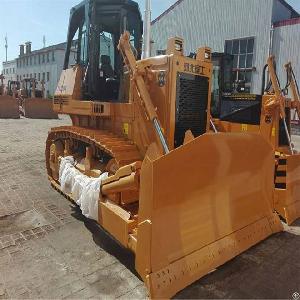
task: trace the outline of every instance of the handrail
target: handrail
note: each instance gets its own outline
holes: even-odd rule
[[[157,114],[144,80],[137,68],[136,60],[131,48],[130,43],[130,33],[126,31],[125,33],[121,35],[119,43],[118,48],[122,55],[125,63],[129,69],[133,80],[134,80],[140,96],[141,100],[144,105],[145,110],[148,117],[153,124],[155,130],[163,148],[165,154],[169,153],[170,151],[167,144],[166,140],[163,134],[163,131],[159,123]]]

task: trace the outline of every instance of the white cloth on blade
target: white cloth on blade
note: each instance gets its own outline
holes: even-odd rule
[[[77,204],[79,205],[84,216],[91,219],[98,221],[98,206],[100,194],[100,190],[102,181],[108,177],[108,173],[102,173],[99,178],[91,178],[85,175],[77,175],[75,178],[75,183],[72,190],[72,195]]]
[[[59,171],[59,179],[61,179],[63,171],[64,171],[66,164],[70,164],[74,166],[75,162],[74,158],[72,157],[74,156],[67,156],[69,157],[65,157],[61,159]]]
[[[64,193],[70,194],[72,190],[72,188],[74,184],[74,178],[76,175],[77,171],[74,166],[75,162],[73,157],[69,156],[62,159],[61,162],[59,172],[59,180],[61,184],[61,188]]]
[[[100,194],[100,190],[102,181],[108,177],[108,173],[101,174],[99,178],[92,178],[82,174],[82,173],[75,168],[75,162],[73,157],[66,157],[61,160],[59,175],[59,180],[61,185],[62,191],[66,193],[71,194],[74,200],[80,208],[84,216],[91,219],[98,221],[98,206]]]

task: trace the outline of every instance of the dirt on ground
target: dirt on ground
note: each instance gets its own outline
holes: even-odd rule
[[[69,202],[61,195],[51,188],[46,175],[44,151],[47,133],[50,128],[70,124],[69,117],[61,116],[59,120],[34,120],[22,118],[18,120],[0,120],[0,299],[12,298],[25,299],[49,299],[126,298],[142,299],[147,298],[146,289],[134,270],[134,256],[122,248],[108,236],[97,224],[84,218],[76,206]],[[205,277],[199,280],[178,294],[176,298],[204,299],[228,298],[241,299],[257,298],[272,299],[292,299],[296,292],[300,292],[300,221],[289,227],[285,226],[285,231],[275,235],[247,251]],[[300,151],[300,137],[296,137],[293,142]]]

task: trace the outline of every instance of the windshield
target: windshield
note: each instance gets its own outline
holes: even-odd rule
[[[141,55],[142,24],[140,12],[136,3],[122,0],[116,0],[110,4],[94,0],[96,1],[86,1],[73,9],[71,13],[68,35],[68,40],[64,65],[65,70],[76,64],[82,67],[83,80],[82,85],[84,93],[86,98],[93,100],[119,99],[119,91],[123,73],[123,60],[117,48],[121,34],[129,30],[132,49],[137,59],[140,59]],[[106,91],[110,91],[107,95]]]
[[[91,18],[87,20],[85,12],[87,5],[83,5],[75,10],[71,15],[69,26],[68,39],[64,68],[65,70],[75,64],[78,64],[86,66],[89,60],[89,51],[95,51],[99,52],[99,64],[99,68],[101,64],[101,55],[108,56],[112,65],[115,70],[119,67],[117,46],[121,35],[125,30],[129,31],[131,36],[130,42],[138,60],[141,56],[142,23],[139,11],[134,11],[122,9],[116,5],[116,7],[101,4],[97,4],[92,13]],[[88,45],[88,36],[93,39],[99,45]],[[88,32],[88,27],[90,28],[90,32]]]

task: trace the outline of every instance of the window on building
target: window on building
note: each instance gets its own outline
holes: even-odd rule
[[[37,79],[37,76],[36,75],[38,74],[34,73],[34,79]]]
[[[45,63],[45,54],[43,54],[42,57],[42,63]]]
[[[241,81],[245,83],[246,92],[250,92],[251,88],[253,65],[254,43],[254,38],[248,38],[229,40],[225,40],[225,53],[233,55],[233,64],[234,80],[236,83]]]
[[[47,62],[49,63],[50,62],[49,53],[48,51],[47,56]]]
[[[29,74],[26,74],[26,78],[30,77],[29,76]]]
[[[49,82],[50,78],[50,72],[47,72],[47,82]]]
[[[17,81],[19,81],[19,75],[17,75]]]
[[[52,51],[52,60],[54,63],[55,59],[55,53],[56,52]]]
[[[43,72],[42,77],[43,82],[45,82],[45,72],[44,74]]]
[[[38,73],[38,81],[42,80],[41,79],[40,73]]]
[[[32,65],[32,57],[30,55],[30,65]]]
[[[38,58],[38,64],[41,64],[41,58],[39,53]]]
[[[32,78],[32,74],[30,74],[30,80]]]
[[[15,73],[15,68],[13,68],[13,73]]]

